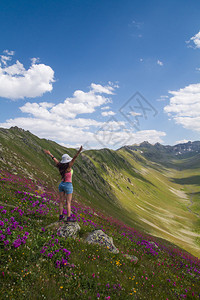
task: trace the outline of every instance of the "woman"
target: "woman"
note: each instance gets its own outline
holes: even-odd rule
[[[51,156],[55,163],[58,168],[62,178],[61,184],[60,182],[59,187],[59,192],[60,196],[59,209],[60,213],[59,220],[60,221],[64,219],[63,214],[63,208],[65,197],[66,194],[67,214],[67,222],[73,222],[77,221],[75,220],[71,217],[71,203],[73,190],[72,179],[73,170],[72,167],[75,161],[75,160],[82,150],[82,145],[76,154],[72,159],[68,154],[63,154],[62,159],[60,162],[51,154],[49,150],[44,150],[45,153]]]

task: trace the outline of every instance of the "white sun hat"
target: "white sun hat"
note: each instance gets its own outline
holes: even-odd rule
[[[72,160],[72,156],[71,158],[68,154],[64,154],[63,156],[62,154],[62,160],[59,162],[63,163],[67,163],[71,161]]]

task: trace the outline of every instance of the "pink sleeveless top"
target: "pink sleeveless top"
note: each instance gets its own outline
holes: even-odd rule
[[[66,172],[65,174],[65,178],[64,182],[72,182],[73,169],[72,168],[70,172]]]

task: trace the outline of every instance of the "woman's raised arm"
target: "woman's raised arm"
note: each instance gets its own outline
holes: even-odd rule
[[[52,158],[56,164],[56,166],[59,162],[51,153],[49,150],[44,149],[44,152]]]
[[[82,150],[82,145],[80,148],[73,158],[69,163],[69,165],[70,169],[73,165],[75,161],[75,160],[78,156]]]

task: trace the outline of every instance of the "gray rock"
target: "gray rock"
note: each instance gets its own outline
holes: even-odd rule
[[[113,241],[112,237],[110,237],[101,230],[96,230],[92,232],[91,232],[86,239],[86,240],[89,244],[91,243],[98,244],[104,246],[106,246],[109,251],[116,254],[120,252],[119,251],[115,246],[113,243]]]
[[[137,257],[133,255],[126,254],[123,256],[132,261],[134,261],[135,265],[138,261],[138,258]]]
[[[76,237],[77,233],[80,229],[80,227],[78,223],[76,222],[72,223],[67,223],[60,227],[57,231],[57,233],[61,236],[66,238],[69,237],[74,237],[72,238]]]

